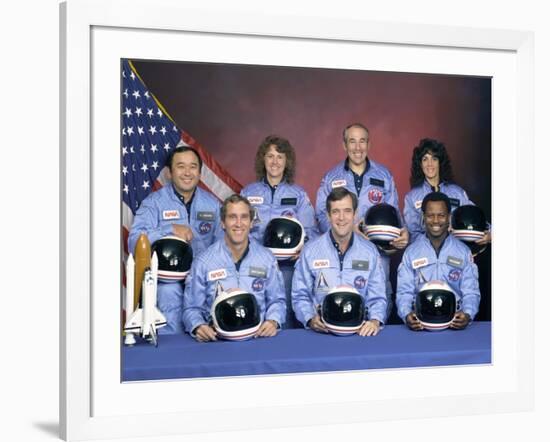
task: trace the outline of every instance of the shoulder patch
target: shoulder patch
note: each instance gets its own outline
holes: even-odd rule
[[[421,209],[422,205],[422,200],[419,200],[414,202],[414,205],[416,209]]]

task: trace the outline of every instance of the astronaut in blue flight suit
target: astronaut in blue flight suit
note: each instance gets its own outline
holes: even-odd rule
[[[141,204],[134,219],[128,240],[129,250],[133,251],[140,234],[146,233],[151,244],[164,236],[177,236],[190,243],[195,256],[223,235],[219,216],[220,204],[214,196],[197,186],[200,179],[202,160],[194,148],[181,146],[173,150],[167,159],[168,175],[169,183],[157,191],[151,193]],[[183,333],[181,319],[183,292],[183,284],[179,282],[165,283],[159,282],[157,292],[157,305],[167,320],[167,325],[159,330],[159,334]]]
[[[360,225],[367,211],[371,206],[381,203],[387,203],[396,208],[399,214],[398,195],[392,174],[386,167],[369,159],[368,154],[371,146],[368,129],[360,123],[353,123],[345,128],[343,132],[343,147],[347,154],[347,158],[326,173],[322,180],[317,193],[316,206],[316,214],[321,234],[329,230],[329,223],[326,208],[326,199],[328,195],[334,188],[343,187],[356,195],[358,199],[357,217],[355,221],[356,226]],[[386,277],[386,294],[388,298],[388,314],[392,306],[391,295],[393,291],[389,279],[390,256],[382,255],[382,263]],[[402,228],[400,237],[390,243],[397,249],[403,249],[408,245],[409,235],[406,228]],[[358,226],[356,231],[361,232]]]
[[[255,160],[255,172],[258,181],[248,185],[242,189],[241,195],[247,198],[255,210],[255,214],[250,237],[262,243],[265,229],[270,220],[275,217],[288,216],[298,219],[305,229],[306,241],[315,239],[319,234],[315,218],[315,212],[307,194],[302,187],[294,183],[296,164],[296,157],[295,150],[287,139],[274,135],[269,135],[262,142],[258,148]],[[282,261],[281,270],[285,284],[285,294],[287,302],[287,315],[285,327],[292,328],[300,327],[291,308],[291,284],[295,261]]]
[[[289,216],[298,219],[304,227],[307,239],[313,239],[319,234],[316,226],[314,209],[304,189],[294,183],[296,159],[295,151],[289,141],[284,138],[274,135],[270,135],[265,138],[258,148],[255,160],[255,172],[258,181],[244,187],[241,191],[241,195],[247,198],[255,210],[255,216],[250,236],[261,243],[265,229],[269,221],[274,217]]]
[[[429,193],[437,191],[447,195],[451,204],[451,212],[458,207],[464,205],[475,205],[468,196],[465,190],[453,182],[453,174],[450,159],[444,144],[434,139],[425,138],[420,141],[413,151],[410,182],[411,189],[405,196],[403,213],[405,224],[409,232],[411,244],[419,235],[424,233],[422,222],[421,206],[423,198]],[[490,225],[482,238],[476,242],[482,246],[491,242]]]
[[[257,242],[249,239],[250,228],[254,212],[250,204],[244,197],[235,194],[225,200],[221,210],[221,218],[225,235],[194,259],[190,273],[186,280],[183,301],[183,321],[186,331],[201,342],[217,340],[216,332],[210,324],[211,319],[210,310],[216,296],[219,292],[237,288],[247,291],[255,296],[259,306],[262,323],[256,333],[257,337],[275,336],[285,321],[286,306],[283,279],[275,258],[272,253]]]
[[[366,320],[357,334],[364,336],[375,336],[385,322],[387,313],[387,302],[385,290],[385,276],[382,268],[380,255],[376,247],[361,235],[354,232],[354,219],[357,208],[357,195],[342,187],[334,189],[328,196],[326,203],[330,230],[315,240],[306,244],[296,264],[292,285],[292,305],[297,318],[306,328],[310,328],[318,332],[327,332],[327,328],[321,319],[318,310],[329,290],[337,286],[344,285],[354,287],[364,299],[367,311]]]
[[[440,192],[431,192],[424,198],[421,206],[427,233],[418,236],[416,240],[407,247],[398,270],[396,301],[398,314],[411,330],[421,330],[422,326],[414,312],[414,300],[418,291],[426,282],[437,280],[446,282],[457,295],[457,311],[450,327],[456,329],[463,329],[473,320],[479,309],[480,295],[478,280],[478,270],[468,247],[448,233],[451,205],[448,197]]]

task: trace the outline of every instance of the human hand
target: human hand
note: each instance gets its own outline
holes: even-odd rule
[[[378,320],[374,319],[374,320],[365,321],[360,329],[357,334],[361,336],[376,336],[378,333],[380,329],[380,323]]]
[[[417,331],[423,330],[423,327],[421,323],[414,312],[410,312],[406,317],[406,323],[408,327],[412,330]]]
[[[460,311],[455,314],[455,315],[450,325],[450,328],[458,330],[464,329],[469,324],[470,320],[470,315],[461,311]]]
[[[174,235],[180,238],[189,243],[190,243],[193,238],[193,234],[191,229],[189,226],[180,224],[172,224],[172,231]]]
[[[408,245],[409,241],[409,233],[407,229],[403,227],[400,231],[400,236],[394,240],[390,242],[391,245],[397,249],[401,250],[405,248]]]
[[[200,342],[217,341],[217,333],[213,328],[206,324],[202,324],[196,327],[194,332],[196,340]]]
[[[322,321],[319,315],[316,315],[316,316],[309,320],[307,326],[308,324],[308,327],[317,332],[322,333],[328,333],[328,330],[326,326]]]
[[[483,237],[475,242],[476,244],[481,245],[486,245],[490,243],[491,243],[492,239],[491,231],[490,230],[486,230]]]
[[[276,335],[278,330],[277,323],[276,321],[272,320],[266,320],[261,324],[259,329],[258,330],[255,335],[255,337],[271,337]]]

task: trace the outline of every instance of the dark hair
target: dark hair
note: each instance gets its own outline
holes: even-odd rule
[[[426,207],[428,202],[444,202],[447,208],[448,213],[452,212],[451,211],[451,204],[448,196],[445,194],[441,192],[431,192],[424,197],[421,208],[423,213],[425,213]]]
[[[232,194],[224,200],[220,209],[220,215],[221,221],[224,221],[227,214],[227,208],[229,204],[235,204],[240,202],[245,203],[248,207],[251,221],[254,219],[255,210],[252,207],[249,201],[244,197],[238,194]]]
[[[343,199],[348,196],[350,196],[352,200],[353,211],[355,212],[357,210],[358,204],[357,196],[344,187],[337,187],[332,190],[327,197],[326,202],[326,207],[327,213],[330,213],[331,206],[331,202],[335,201],[339,201]]]
[[[439,177],[441,182],[453,182],[453,174],[451,165],[451,161],[447,152],[445,145],[437,140],[428,138],[425,138],[420,140],[419,144],[413,149],[411,170],[410,183],[411,188],[419,186],[424,182],[425,176],[422,170],[422,159],[426,153],[430,153],[439,160]]]
[[[367,139],[369,135],[369,131],[367,127],[360,123],[356,122],[345,127],[343,131],[343,139],[344,143],[347,143],[347,132],[350,128],[357,127],[355,128],[360,128],[366,131],[367,135]]]
[[[197,156],[199,164],[199,173],[202,169],[202,160],[198,152],[193,148],[189,146],[179,146],[172,150],[169,154],[166,160],[166,165],[171,172],[172,168],[172,165],[175,154],[180,153],[188,152],[192,152]]]
[[[290,184],[294,183],[294,179],[296,164],[296,156],[293,147],[287,139],[274,135],[268,135],[262,142],[258,148],[255,160],[255,171],[257,179],[260,180],[264,179],[266,175],[265,163],[264,159],[271,145],[274,145],[277,152],[285,155],[286,159],[285,168],[283,174],[283,180]]]

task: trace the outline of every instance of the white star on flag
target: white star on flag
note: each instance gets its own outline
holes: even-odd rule
[[[156,170],[159,166],[157,161],[155,161],[153,162],[151,167],[156,171]]]
[[[139,126],[138,127],[138,133],[139,135],[143,135],[144,133],[144,128]]]
[[[150,187],[149,182],[150,181],[144,181],[142,187],[144,189],[146,189]]]
[[[127,166],[123,166],[122,172],[124,176],[126,176],[128,172],[128,170]]]
[[[138,90],[135,90],[132,94],[136,99],[140,97],[140,94]]]
[[[132,114],[131,110],[128,108],[126,108],[125,112],[123,114],[124,116],[125,114],[128,119]]]
[[[130,126],[128,126],[127,129],[127,134],[129,135],[133,135],[134,133],[134,128]]]
[[[156,144],[152,144],[151,147],[151,151],[154,153],[158,151],[157,145]]]
[[[166,151],[170,150],[170,146],[169,143],[165,143],[163,147]]]
[[[142,110],[141,108],[137,108],[136,106],[135,112],[136,116],[140,117],[142,114]]]
[[[167,131],[165,127],[163,126],[161,130],[159,131],[161,132],[164,137]]]
[[[148,109],[147,112],[147,117],[148,115],[151,119],[153,116],[153,109]]]
[[[152,134],[150,135],[154,135],[157,132],[156,127],[157,126],[150,126],[149,131]]]
[[[148,170],[148,166],[146,164],[142,164],[141,170],[144,172],[146,172]]]

